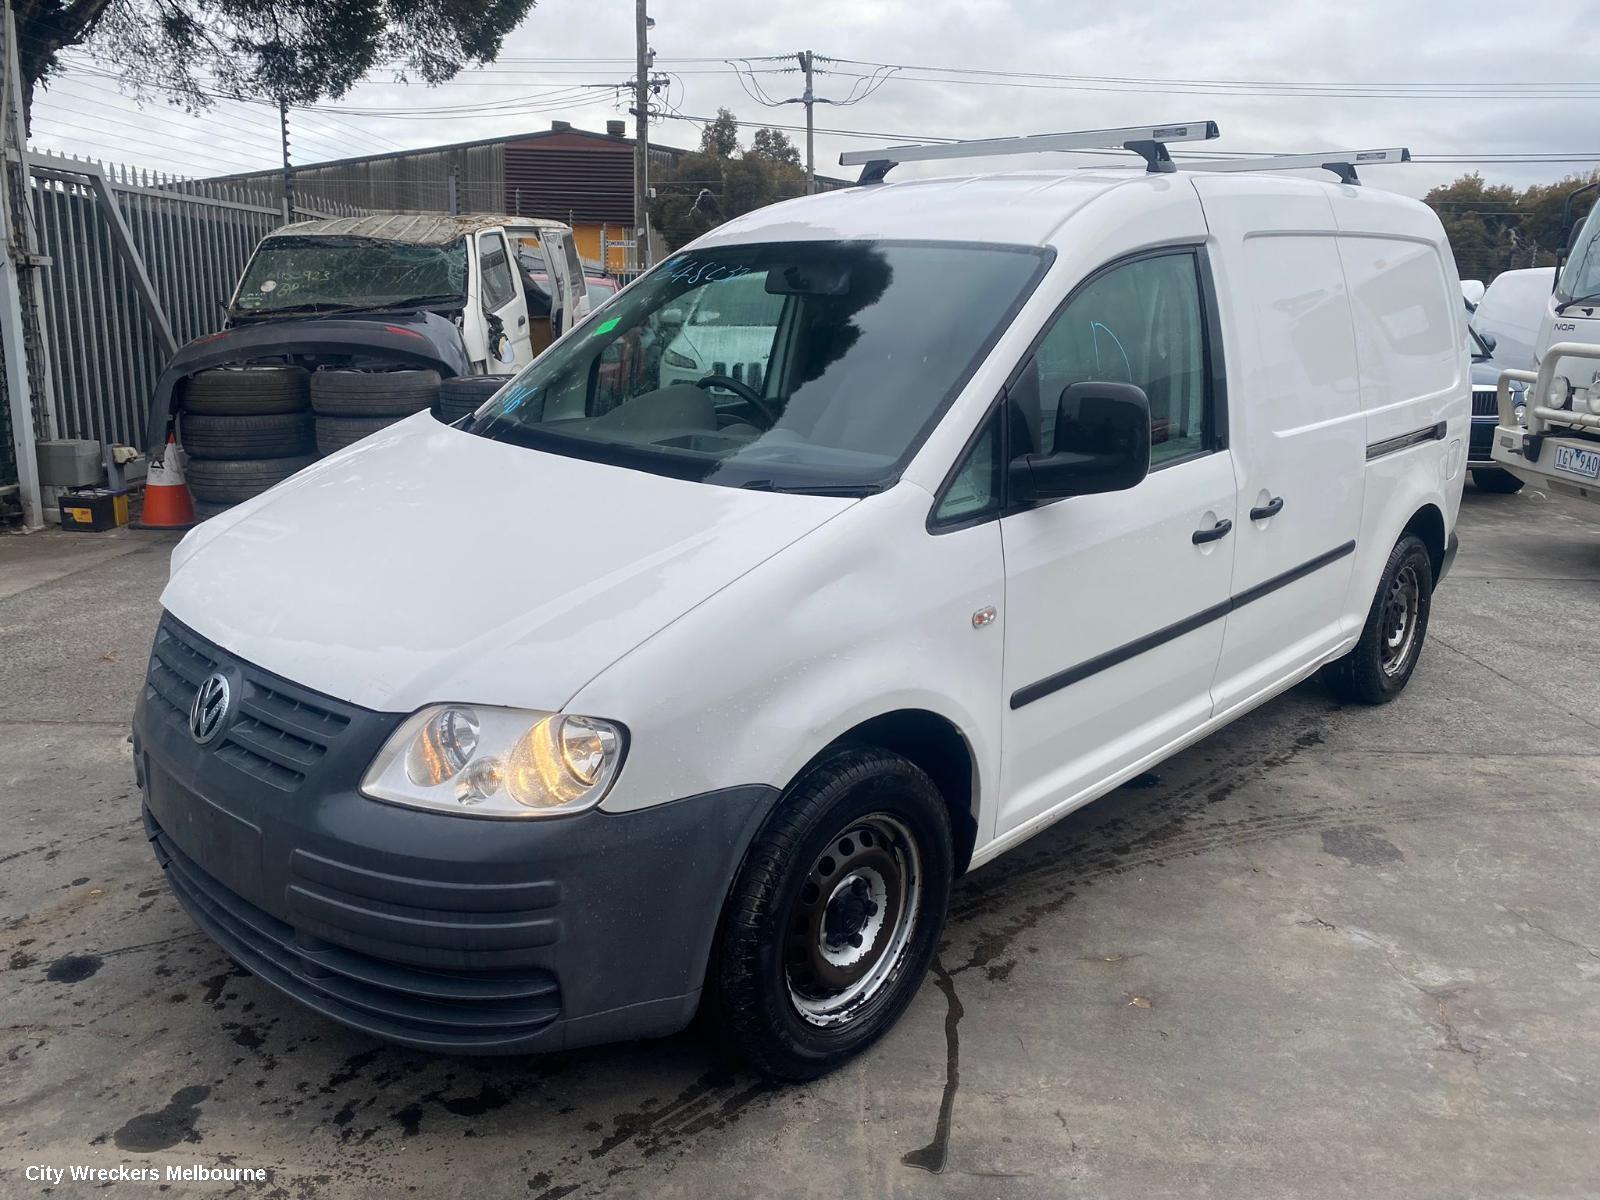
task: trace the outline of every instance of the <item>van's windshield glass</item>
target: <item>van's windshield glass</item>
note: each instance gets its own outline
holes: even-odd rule
[[[845,493],[871,491],[894,479],[1048,265],[1044,251],[959,243],[858,242],[767,243],[678,253],[614,298],[603,311],[546,352],[464,425],[471,432],[552,452],[728,486]]]
[[[447,306],[463,304],[467,280],[467,258],[464,238],[444,245],[424,245],[364,237],[290,235],[264,240],[248,266],[233,305],[232,314],[245,316],[385,308],[411,304]]]

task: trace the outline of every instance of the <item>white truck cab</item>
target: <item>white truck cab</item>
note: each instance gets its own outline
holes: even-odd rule
[[[871,184],[774,205],[723,224],[645,274],[460,423],[417,414],[190,532],[177,550],[134,734],[147,831],[175,892],[196,921],[250,971],[323,1014],[398,1042],[453,1053],[518,1053],[672,1032],[710,1001],[729,1040],[763,1070],[787,1079],[817,1076],[871,1044],[911,1002],[939,943],[952,881],[1320,669],[1343,698],[1381,704],[1407,686],[1426,635],[1432,593],[1453,558],[1470,408],[1465,315],[1444,230],[1423,204],[1358,186],[1253,172],[1173,170],[1164,142],[1215,134],[1207,124],[1063,137],[1067,146],[1131,144],[1152,170],[1059,170]],[[727,314],[751,373],[666,363],[687,312]],[[922,149],[902,146],[869,163],[869,180]]]
[[[1598,181],[1576,190],[1567,199],[1567,225],[1570,229],[1573,202],[1587,196],[1592,203],[1587,216],[1568,241],[1540,324],[1534,370],[1512,369],[1501,372],[1497,397],[1499,416],[1492,451],[1495,461],[1521,480],[1582,499],[1600,502],[1600,204],[1592,200],[1600,190]],[[1525,394],[1513,385],[1526,385]]]
[[[473,374],[505,374],[522,368],[587,314],[589,305],[573,230],[560,222],[508,216],[385,215],[305,221],[275,229],[260,242],[244,270],[228,309],[230,326],[307,316],[424,310],[440,313],[455,322]]]

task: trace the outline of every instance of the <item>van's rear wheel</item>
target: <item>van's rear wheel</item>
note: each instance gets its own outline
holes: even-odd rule
[[[942,797],[926,773],[900,756],[873,747],[844,750],[813,768],[781,803],[756,838],[727,901],[711,986],[722,1025],[743,1055],[767,1073],[787,1079],[810,1079],[825,1073],[867,1047],[895,1023],[920,986],[942,931],[953,869],[951,823]]]
[[[1374,705],[1388,702],[1403,690],[1419,659],[1428,626],[1434,580],[1431,560],[1424,542],[1410,533],[1401,538],[1390,554],[1358,644],[1348,655],[1324,668],[1323,677],[1336,696],[1345,701]]]

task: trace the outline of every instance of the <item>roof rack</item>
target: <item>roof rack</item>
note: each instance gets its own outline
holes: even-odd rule
[[[1190,161],[1185,163],[1185,170],[1201,172],[1252,172],[1319,168],[1329,170],[1338,176],[1341,182],[1352,185],[1360,185],[1356,167],[1384,163],[1402,163],[1411,161],[1410,149],[1402,147],[1356,151],[1333,151],[1317,154],[1283,155],[1234,160]]]
[[[1165,173],[1176,170],[1165,143],[1211,140],[1219,136],[1218,124],[1212,120],[1159,126],[1131,127],[949,142],[899,145],[870,150],[849,151],[840,155],[840,165],[864,165],[858,184],[881,183],[890,169],[902,162],[1015,155],[1041,152],[1125,149],[1143,156],[1151,173]]]

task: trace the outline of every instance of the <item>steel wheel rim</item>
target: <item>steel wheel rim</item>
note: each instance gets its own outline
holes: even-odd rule
[[[1421,584],[1415,566],[1407,564],[1397,574],[1386,594],[1382,613],[1383,635],[1381,666],[1385,674],[1390,677],[1398,676],[1405,667],[1415,646],[1421,603]]]
[[[785,981],[793,1008],[808,1023],[822,1028],[846,1023],[882,993],[904,957],[917,922],[923,887],[920,849],[910,831],[900,820],[882,812],[858,819],[832,838],[810,867],[789,919],[783,943]]]

